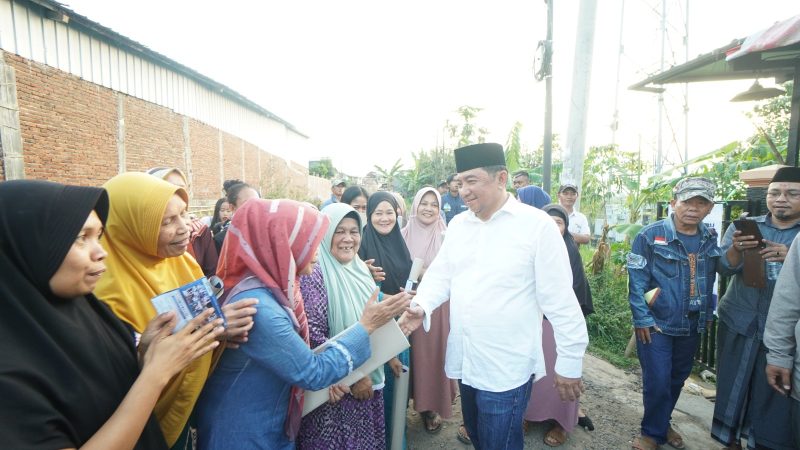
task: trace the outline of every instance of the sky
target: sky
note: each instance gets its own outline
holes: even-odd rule
[[[533,79],[533,59],[537,43],[546,37],[546,6],[544,0],[450,0],[387,2],[360,0],[324,1],[229,0],[225,2],[202,0],[60,0],[76,12],[228,86],[276,114],[310,137],[307,155],[297,155],[297,161],[305,165],[309,159],[331,158],[335,167],[349,175],[362,176],[376,166],[389,167],[399,158],[407,169],[412,167],[412,153],[442,145],[445,121],[458,122],[456,110],[464,104],[483,109],[474,123],[489,130],[488,140],[505,144],[515,122],[523,123],[522,147],[533,150],[541,144],[544,125],[544,83]],[[642,159],[653,160],[658,134],[656,95],[626,89],[659,70],[661,63],[660,0],[623,0],[611,0],[598,1],[591,79],[586,146],[611,144],[611,125],[616,97],[620,113],[616,142],[622,150],[641,151]],[[796,0],[689,0],[689,59],[800,13]],[[755,105],[730,103],[728,99],[752,85],[752,80],[690,84],[688,138],[690,159],[755,133],[755,126],[743,114]],[[553,128],[563,146],[567,131],[574,48],[579,0],[554,2]],[[684,147],[683,86],[676,85],[666,90],[663,132],[666,166],[679,163]],[[665,67],[685,61],[684,35],[687,0],[667,0],[667,35]],[[619,58],[621,16],[622,20],[623,52]]]

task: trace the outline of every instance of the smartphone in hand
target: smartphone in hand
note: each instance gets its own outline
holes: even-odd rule
[[[741,231],[741,235],[746,236],[753,236],[755,241],[756,239],[759,243],[759,247],[763,249],[766,245],[763,241],[763,237],[758,226],[756,221],[747,219],[739,219],[733,221],[734,225],[737,230]]]

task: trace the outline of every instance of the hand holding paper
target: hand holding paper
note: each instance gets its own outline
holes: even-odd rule
[[[173,312],[158,316],[154,321],[162,322],[143,357],[143,365],[142,374],[146,372],[156,377],[163,387],[176,374],[182,370],[190,363],[220,345],[216,338],[224,332],[223,319],[219,318],[209,322],[209,318],[216,312],[213,308],[209,308],[188,322],[188,326],[171,335],[177,317]]]
[[[414,284],[418,282],[420,273],[422,272],[424,262],[422,258],[414,258],[410,271],[408,279],[404,290],[408,292],[412,291]]]
[[[395,378],[399,378],[403,370],[403,366],[400,360],[396,357],[391,359],[388,363],[390,367]]]
[[[361,401],[367,400],[373,397],[373,389],[371,380],[369,376],[366,376],[354,384],[351,388],[351,392],[355,399]]]
[[[394,320],[390,320],[370,334],[370,345],[371,355],[369,359],[335,384],[340,385],[349,385],[353,397],[360,400],[372,397],[372,381],[370,373],[409,347],[409,343]],[[306,391],[303,414],[307,414],[330,399],[330,392],[329,388],[316,391]],[[336,341],[339,335],[331,338],[313,351],[318,354],[330,347],[330,343]],[[386,372],[387,377],[393,375]],[[349,329],[339,334],[347,333]]]
[[[344,396],[346,394],[351,392],[350,387],[346,385],[336,384],[329,387],[329,397],[328,404],[334,404],[341,400]]]

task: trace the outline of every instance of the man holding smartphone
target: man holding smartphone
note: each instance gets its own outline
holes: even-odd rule
[[[741,231],[733,223],[725,233],[721,245],[724,253],[719,262],[719,274],[731,277],[718,309],[719,321],[717,333],[717,396],[711,434],[718,441],[732,449],[741,449],[741,439],[746,439],[752,448],[795,449],[792,439],[790,414],[791,401],[768,386],[765,370],[768,360],[767,349],[762,342],[767,318],[778,274],[792,242],[800,230],[800,168],[784,167],[777,171],[768,187],[766,198],[768,213],[744,222],[737,221]],[[758,270],[766,275],[760,288],[747,281],[748,271]],[[745,262],[745,258],[756,258],[753,264]]]
[[[641,424],[641,433],[633,442],[633,449],[655,449],[666,443],[676,448],[684,448],[683,438],[670,424],[672,413],[684,383],[691,371],[700,336],[712,318],[713,311],[712,290],[716,275],[716,266],[721,252],[717,244],[717,233],[704,225],[703,221],[713,207],[715,185],[707,178],[687,178],[680,181],[673,191],[671,216],[644,227],[636,237],[627,258],[627,268],[629,276],[629,299],[637,340],[637,353],[642,369],[644,414]],[[650,306],[645,299],[645,294],[655,288],[661,288],[660,294]]]

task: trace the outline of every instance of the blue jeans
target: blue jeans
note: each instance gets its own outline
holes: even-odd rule
[[[475,449],[482,450],[523,450],[523,434],[522,427],[523,415],[530,397],[532,382],[532,378],[520,386],[504,392],[492,392],[476,389],[459,381],[462,412],[466,429]]]
[[[791,417],[793,437],[795,446],[800,447],[800,401],[791,398]]]
[[[670,425],[671,416],[680,394],[683,384],[688,377],[693,366],[694,355],[700,341],[700,333],[693,333],[688,336],[672,336],[659,333],[651,332],[651,344],[643,344],[637,340],[637,351],[642,370],[644,414],[641,424],[641,434],[653,438],[659,445],[667,442],[667,432]]]

